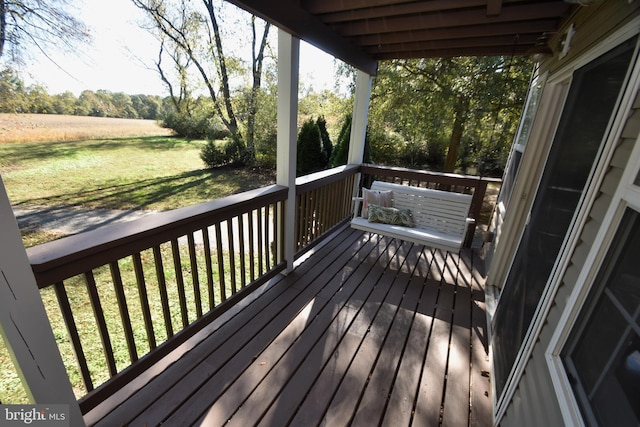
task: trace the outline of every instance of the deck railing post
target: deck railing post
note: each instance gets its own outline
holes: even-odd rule
[[[33,403],[44,404],[58,404],[69,405],[70,426],[84,425],[82,415],[74,394],[61,357],[32,271],[21,239],[20,232],[3,183],[0,177],[0,233],[4,242],[0,247],[0,332],[12,358],[29,398]]]
[[[287,263],[287,271],[293,270],[296,247],[295,237],[296,179],[296,164],[297,152],[296,148],[297,130],[298,92],[299,68],[299,40],[282,30],[279,30],[278,43],[278,104],[277,123],[278,127],[277,142],[277,184],[287,186],[289,190],[287,199],[284,205],[284,232],[278,234],[278,253],[282,253]]]
[[[471,217],[476,219],[476,223],[469,227],[469,231],[466,238],[465,242],[465,246],[470,247],[473,241],[474,236],[477,225],[477,222],[480,217],[483,204],[487,188],[488,182],[489,181],[479,178],[476,186],[473,192],[473,196],[471,204],[470,213]]]

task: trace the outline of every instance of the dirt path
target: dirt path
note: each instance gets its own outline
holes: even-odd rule
[[[92,230],[107,225],[126,222],[146,217],[158,213],[158,211],[146,210],[120,210],[92,209],[76,207],[60,206],[49,207],[45,206],[19,206],[13,208],[19,227],[23,230],[29,229],[49,231],[66,235],[71,235]],[[229,250],[227,222],[221,224],[222,248]],[[202,244],[204,239],[201,230],[193,233],[195,244]],[[239,236],[240,232],[237,221],[232,221],[233,236]],[[249,231],[245,228],[243,237],[245,245],[250,245]],[[215,247],[216,236],[212,228],[209,237]],[[187,245],[187,239],[184,235],[178,239],[179,243]],[[254,213],[254,223],[259,222],[258,213]],[[256,246],[257,241],[253,241]]]
[[[145,217],[156,212],[148,210],[131,210],[127,211],[121,210],[93,209],[63,206],[18,206],[13,208],[14,213],[21,229],[38,229],[66,234],[76,234],[81,232],[88,231],[109,224],[125,222]]]

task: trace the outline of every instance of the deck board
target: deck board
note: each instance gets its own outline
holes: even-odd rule
[[[169,356],[159,368],[149,374],[146,386],[121,398],[122,403],[109,408],[105,403],[84,417],[88,424],[106,425],[262,425],[266,426],[349,425],[491,425],[484,302],[481,260],[469,250],[457,255],[346,228],[317,250],[291,274],[273,280],[203,330]]]
[[[269,408],[261,420],[261,425],[286,425],[296,413],[296,409],[309,390],[314,384],[319,369],[315,368],[310,374],[310,367],[321,366],[337,343],[335,339],[342,335],[341,331],[350,326],[353,331],[357,328],[351,323],[355,319],[361,305],[371,290],[359,284],[374,281],[383,271],[381,267],[372,268],[366,263],[360,262],[355,271],[347,276],[341,278],[342,285],[339,293],[335,295],[335,300],[326,312],[326,318],[319,318],[313,319],[314,324],[325,325],[324,329],[320,326],[321,336],[317,338],[311,333],[305,335],[298,341],[299,346],[295,348],[283,368],[293,367],[295,370],[288,368],[291,375],[287,382],[270,404]],[[371,262],[386,258],[386,245],[377,245],[374,250],[368,253],[367,259]],[[254,396],[250,404],[259,404],[265,400],[265,395],[273,393],[273,383],[265,383],[264,394]],[[305,390],[304,394],[299,392]]]

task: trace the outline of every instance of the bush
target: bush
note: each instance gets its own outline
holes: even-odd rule
[[[446,157],[446,153],[445,144],[436,141],[428,143],[427,147],[427,151],[426,162],[430,169],[435,171],[439,171],[443,170],[445,162]]]
[[[401,163],[406,167],[414,168],[418,168],[426,164],[428,156],[427,151],[427,145],[423,142],[417,142],[409,141],[404,144],[402,151],[401,158]]]
[[[347,164],[348,158],[351,132],[352,118],[351,114],[348,114],[344,117],[342,126],[335,146],[333,150],[330,165],[334,167]],[[372,148],[370,130],[368,129],[365,135],[365,144],[363,158],[363,163],[372,163]]]
[[[236,144],[231,139],[227,139],[221,142],[220,141],[208,140],[205,146],[201,149],[200,156],[201,160],[210,168],[212,168],[227,165],[237,161],[238,153]]]
[[[177,136],[192,139],[209,139],[213,140],[222,139],[231,136],[229,132],[224,126],[221,120],[216,116],[211,116],[204,114],[187,114],[174,112],[166,115],[161,122],[161,126],[173,130]]]
[[[300,176],[319,171],[326,168],[328,161],[322,151],[322,143],[320,131],[316,123],[313,119],[309,119],[303,123],[298,135],[297,146],[297,175]]]
[[[330,162],[332,167],[343,165],[347,163],[350,136],[352,120],[352,116],[349,114],[344,117],[343,122],[337,141],[332,153],[331,162]]]
[[[331,159],[333,148],[328,131],[327,130],[327,126],[326,121],[323,116],[320,116],[316,122],[319,130],[322,143],[321,150],[324,156],[327,160]]]
[[[371,148],[371,162],[376,164],[396,166],[402,163],[401,153],[405,145],[405,142],[399,134],[388,130],[377,128],[371,128],[367,135],[369,144]]]
[[[256,166],[269,169],[275,169],[277,162],[277,128],[272,128],[270,132],[259,141],[256,141],[256,160],[255,162]]]

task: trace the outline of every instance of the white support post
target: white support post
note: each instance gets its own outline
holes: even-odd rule
[[[38,404],[60,404],[69,405],[70,425],[77,426],[85,425],[57,346],[40,294],[23,245],[18,225],[3,183],[0,176],[0,234],[2,241],[0,248],[0,332],[7,347],[30,400]]]
[[[357,75],[355,97],[353,109],[352,122],[347,163],[359,165],[363,163],[364,155],[367,123],[372,77],[363,71],[358,70]],[[361,177],[359,173],[356,177],[354,187],[352,191],[352,196],[358,196]]]
[[[288,187],[289,191],[284,211],[284,241],[278,243],[287,262],[287,271],[291,271],[294,267],[295,239],[296,161],[297,152],[296,148],[297,130],[298,96],[299,68],[299,52],[300,40],[279,29],[278,44],[278,74],[277,153],[277,174],[276,183]]]
[[[358,70],[357,74],[356,83],[355,99],[354,103],[348,157],[348,164],[360,164],[363,162],[368,114],[372,77],[363,71]]]

